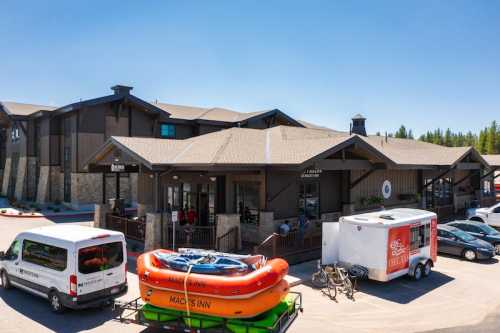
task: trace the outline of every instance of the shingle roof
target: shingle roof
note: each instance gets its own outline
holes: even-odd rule
[[[278,126],[265,130],[242,128],[232,128],[204,135],[183,140],[171,140],[148,138],[124,137],[111,137],[112,142],[135,154],[151,165],[239,165],[300,164],[333,147],[349,139],[351,136],[339,135],[326,131],[314,130],[284,126]]]
[[[58,107],[41,105],[31,104],[12,102],[0,102],[0,103],[9,115],[19,115],[24,116],[32,114],[39,111],[54,111]]]
[[[493,155],[482,155],[482,156],[487,162],[490,166],[495,167],[500,167],[500,154],[497,154]]]
[[[394,138],[388,137],[386,142],[384,136],[372,136],[364,137],[360,137],[397,164],[406,165],[434,165],[445,166],[454,164],[459,159],[470,151],[472,147],[446,147],[416,140]]]
[[[194,107],[163,103],[155,103],[156,106],[169,113],[171,118],[190,120],[206,120],[226,122],[240,122],[265,113],[270,111],[263,111],[247,113],[243,113],[232,110],[217,107],[211,108]]]
[[[124,137],[112,137],[106,145],[115,145],[131,153],[150,166],[157,165],[299,165],[315,158],[319,155],[332,152],[342,145],[357,143],[362,144],[376,154],[383,157],[388,163],[411,166],[451,166],[459,161],[470,152],[475,151],[472,147],[452,148],[440,146],[415,140],[388,138],[386,143],[384,136],[370,136],[366,137],[335,131],[286,126],[278,126],[264,130],[243,128],[232,128],[183,140],[170,140],[150,138]]]

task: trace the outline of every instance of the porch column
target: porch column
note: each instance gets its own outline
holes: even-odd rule
[[[102,175],[102,203],[103,205],[106,204],[106,177],[107,173],[103,172]]]
[[[156,249],[161,248],[162,242],[161,240],[162,236],[161,231],[162,217],[160,213],[147,213],[146,216],[145,244],[144,251],[150,251]]]
[[[120,173],[117,172],[115,175],[115,190],[116,192],[115,197],[116,199],[120,199]]]
[[[104,203],[102,204],[95,204],[94,221],[93,226],[96,228],[101,228],[106,229],[106,215],[110,212],[109,205]]]

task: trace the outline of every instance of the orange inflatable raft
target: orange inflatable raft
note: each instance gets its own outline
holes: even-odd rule
[[[245,299],[239,298],[220,298],[190,294],[189,291],[187,296],[182,292],[174,292],[155,288],[141,281],[139,282],[141,297],[144,301],[154,306],[179,310],[186,311],[188,306],[190,312],[226,318],[252,318],[276,306],[285,298],[289,291],[288,281],[282,279],[278,284],[250,298]]]
[[[190,273],[186,280],[187,273],[170,269],[161,264],[154,254],[157,252],[162,253],[173,253],[172,251],[164,250],[157,250],[145,253],[138,258],[137,263],[137,272],[141,285],[157,290],[161,290],[165,292],[184,292],[184,284],[186,283],[187,289],[190,295],[205,296],[215,298],[237,299],[235,298],[245,299],[250,298],[278,284],[288,272],[288,263],[282,259],[275,259],[269,260],[261,265],[257,265],[257,269],[245,274],[229,275],[213,275]]]

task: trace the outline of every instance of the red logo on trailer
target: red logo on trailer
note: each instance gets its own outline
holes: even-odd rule
[[[409,253],[410,248],[409,244],[410,232],[410,225],[393,228],[389,230],[388,240],[387,263],[387,275],[409,267]]]
[[[437,259],[437,218],[433,218],[431,222],[431,245],[430,243],[431,251],[431,257],[433,262],[435,263]]]

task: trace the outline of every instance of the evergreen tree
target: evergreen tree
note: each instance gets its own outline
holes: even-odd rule
[[[401,126],[397,132],[395,134],[395,138],[407,138],[408,136],[407,130],[406,129],[404,125],[401,125]]]
[[[482,154],[484,154],[486,153],[487,143],[487,138],[488,128],[484,128],[486,129],[480,131],[479,138],[476,149]]]
[[[449,128],[448,128],[445,133],[443,142],[445,146],[449,147],[453,146],[453,142],[451,129]]]
[[[494,154],[498,152],[497,149],[497,143],[496,141],[498,133],[498,127],[496,121],[493,121],[487,131],[486,138],[486,153],[489,154]]]

